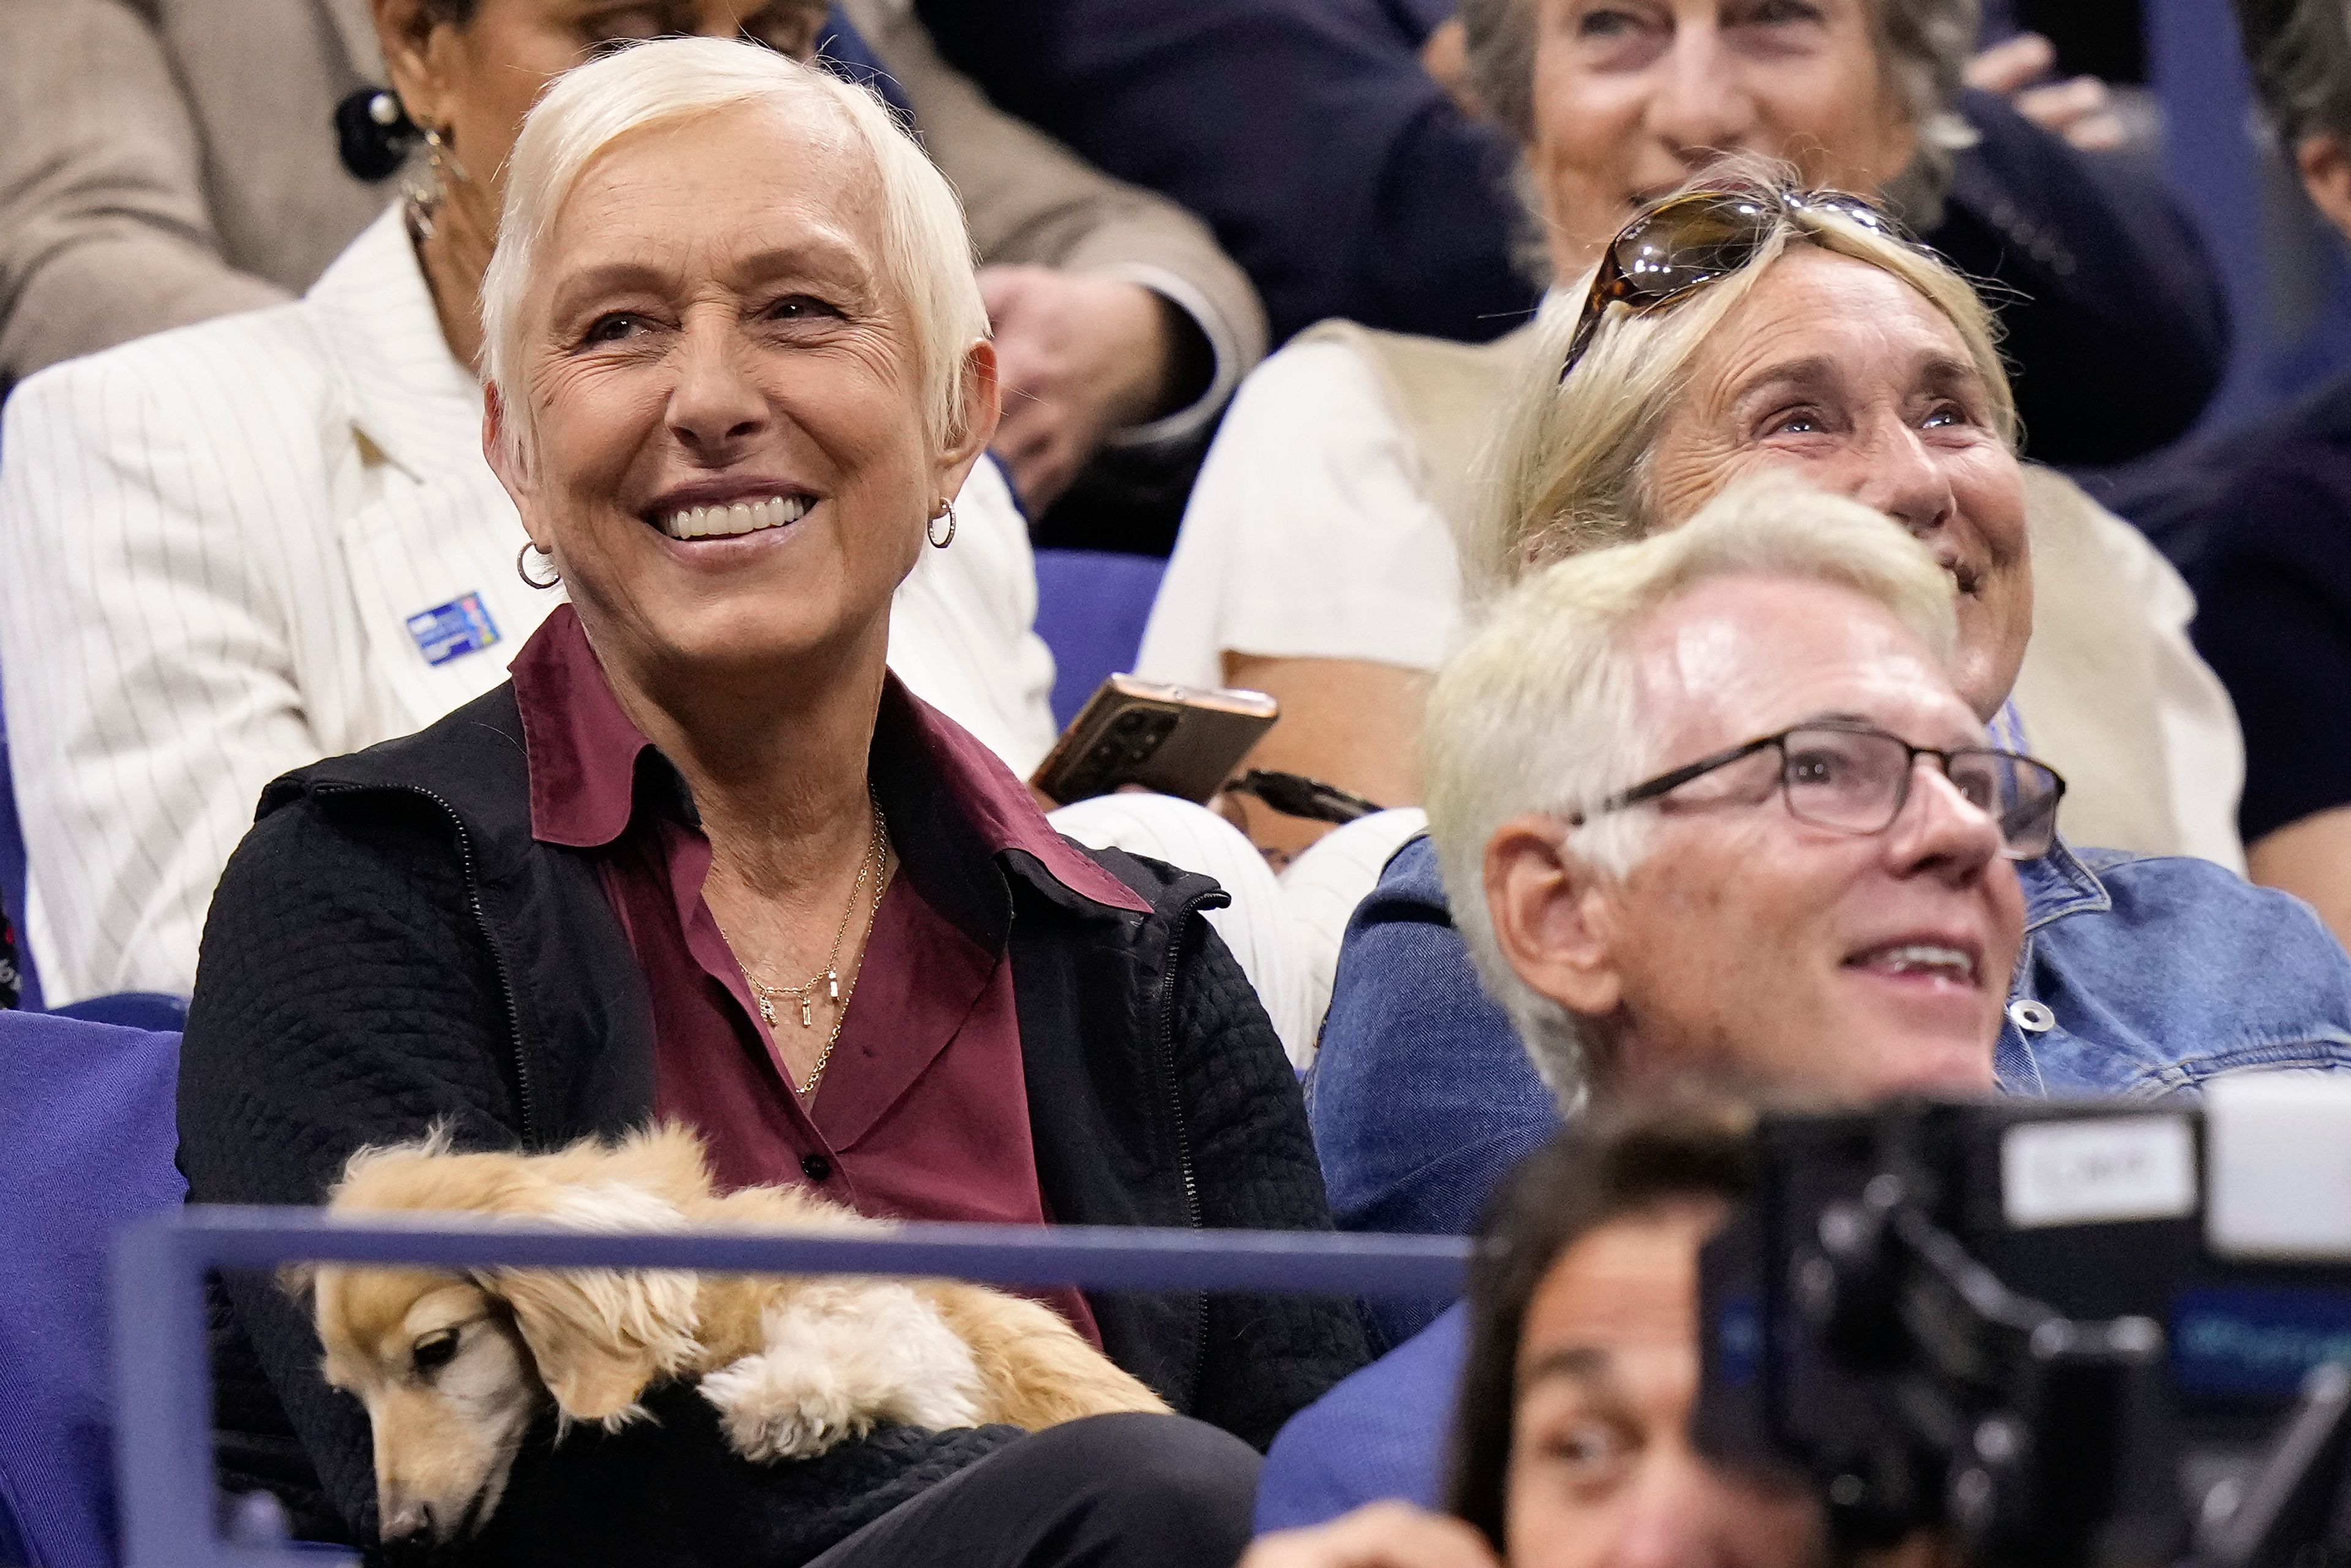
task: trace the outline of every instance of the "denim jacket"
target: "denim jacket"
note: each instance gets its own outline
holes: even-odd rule
[[[2026,897],[2027,930],[1994,1060],[2001,1090],[2033,1096],[2192,1092],[2213,1074],[2243,1068],[2351,1068],[2351,960],[2306,904],[2202,861],[2060,846],[2045,858],[2018,866]],[[1400,850],[1349,925],[1307,1097],[1334,1218],[1341,1229],[1455,1233],[1470,1231],[1500,1176],[1559,1129],[1559,1111],[1500,1008],[1482,991],[1465,943],[1452,925],[1433,847],[1425,835]],[[1419,1331],[1444,1303],[1367,1302],[1391,1345]]]

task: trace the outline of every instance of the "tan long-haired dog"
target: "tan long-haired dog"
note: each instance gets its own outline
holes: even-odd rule
[[[721,1275],[654,1270],[444,1270],[317,1265],[289,1270],[289,1287],[311,1291],[327,1380],[361,1398],[371,1417],[383,1539],[458,1540],[476,1531],[497,1505],[524,1430],[550,1397],[564,1420],[618,1427],[641,1415],[640,1396],[664,1379],[697,1379],[736,1449],[755,1460],[811,1456],[886,1422],[941,1429],[997,1422],[1033,1429],[1097,1413],[1165,1410],[1165,1404],[1041,1304],[984,1287],[948,1281]],[[355,1155],[327,1206],[337,1214],[451,1210],[611,1231],[718,1224],[785,1230],[886,1230],[889,1227],[795,1187],[758,1187],[717,1195],[693,1133],[664,1126],[609,1145],[588,1140],[551,1154],[451,1153],[442,1138]]]

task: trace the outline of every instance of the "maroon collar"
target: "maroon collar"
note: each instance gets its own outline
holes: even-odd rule
[[[620,838],[635,813],[635,780],[639,757],[653,746],[621,708],[572,606],[559,605],[513,660],[509,669],[525,736],[533,838],[544,842],[576,848],[603,847]]]
[[[1140,895],[1054,830],[1026,787],[976,737],[913,694],[893,674],[885,682],[869,766],[892,820],[893,839],[909,870],[929,881],[937,865],[929,851],[975,850],[992,859],[1014,852],[1029,856],[1070,894],[1111,908],[1147,915],[1151,907]],[[653,747],[622,711],[571,605],[558,606],[509,666],[525,737],[534,839],[575,849],[603,847],[622,837],[639,810],[640,758]],[[674,784],[685,820],[695,820],[683,785],[664,758],[659,774]],[[954,807],[954,823],[944,822],[936,806],[944,800]]]

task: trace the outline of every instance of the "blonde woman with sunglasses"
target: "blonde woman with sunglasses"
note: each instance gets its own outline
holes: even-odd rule
[[[1252,762],[1321,779],[1386,806],[1417,804],[1423,793],[1414,751],[1428,674],[1457,639],[1483,565],[1478,522],[1493,502],[1489,455],[1497,423],[1519,378],[1556,379],[1566,348],[1540,321],[1488,346],[1469,347],[1329,323],[1287,348],[1242,390],[1205,465],[1143,648],[1141,672],[1158,679],[1251,685],[1280,698],[1285,718]],[[2194,602],[2176,573],[2137,534],[2053,473],[2020,464],[2022,437],[1991,314],[1962,275],[1903,241],[1894,225],[1852,222],[1858,202],[1797,220],[1806,245],[1848,255],[1921,298],[1964,340],[1997,415],[1977,461],[2030,496],[2032,550],[2014,545],[2017,571],[2029,552],[2042,611],[2017,598],[2008,678],[2033,742],[2077,782],[2067,806],[2069,832],[2142,852],[2191,853],[2241,870],[2234,818],[2243,747],[2227,696],[2186,637]],[[1594,417],[1562,423],[1557,466],[1634,476],[1719,306],[1670,311],[1571,400]],[[1629,212],[1535,156],[1529,166],[1545,214],[1556,288],[1541,314],[1574,319]],[[1895,147],[1883,158],[1809,157],[1796,169],[1750,156],[1723,166],[1775,183],[1875,193],[1905,166]],[[1644,529],[1687,517],[1700,494],[1682,495],[1670,508],[1635,486],[1612,499],[1612,526]],[[1864,461],[1832,486],[1877,505],[1903,476]],[[1317,830],[1252,810],[1252,833],[1290,848]],[[1985,687],[1988,716],[2011,694]],[[1827,145],[1850,149],[1867,139],[1842,132]],[[1692,178],[1698,188],[1724,183],[1719,172]],[[1682,183],[1668,172],[1652,195]]]

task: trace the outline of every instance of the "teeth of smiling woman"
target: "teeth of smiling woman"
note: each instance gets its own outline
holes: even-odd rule
[[[1959,981],[1972,980],[1975,967],[1969,956],[1958,949],[1934,945],[1914,944],[1889,948],[1872,956],[1869,967],[1884,968],[1895,973],[1934,972]]]
[[[728,507],[695,507],[668,515],[660,521],[663,532],[678,540],[741,535],[793,523],[807,514],[811,503],[804,497],[776,497],[757,503],[740,503]]]

